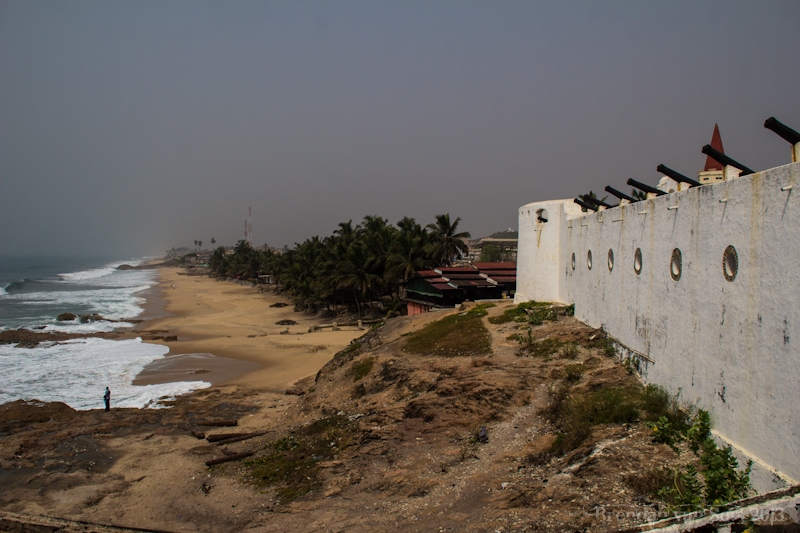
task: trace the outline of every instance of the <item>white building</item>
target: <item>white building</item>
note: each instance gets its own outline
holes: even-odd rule
[[[623,357],[631,358],[646,383],[658,383],[671,392],[680,392],[681,400],[710,411],[716,437],[731,445],[742,462],[753,460],[752,484],[759,492],[800,482],[800,189],[800,162],[741,177],[733,167],[724,167],[724,181],[716,182],[604,210],[586,213],[570,199],[531,203],[520,208],[516,301],[553,301],[575,304],[575,316],[593,327],[602,327],[617,341]]]

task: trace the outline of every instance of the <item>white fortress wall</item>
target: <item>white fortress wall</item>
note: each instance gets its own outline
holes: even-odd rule
[[[759,490],[769,489],[774,471],[791,484],[800,479],[800,276],[800,190],[790,189],[800,179],[800,162],[748,176],[690,189],[588,215],[567,207],[565,201],[530,204],[521,208],[517,302],[532,299],[575,303],[576,317],[592,326],[603,328],[637,358],[643,379],[680,393],[682,400],[710,411],[716,435],[734,447],[740,457],[754,458],[753,484]],[[563,216],[553,217],[536,227],[536,218],[527,216],[528,208],[555,211],[564,206]],[[641,251],[641,272],[635,272],[636,249]],[[680,250],[680,265],[672,261],[674,250]],[[737,258],[725,253],[728,246],[735,248]]]
[[[555,200],[528,204],[519,209],[519,235],[517,257],[517,267],[518,275],[515,301],[539,300],[544,301],[564,301],[562,296],[566,283],[563,273],[557,267],[561,265],[567,244],[566,221],[570,218],[581,214],[580,208],[571,200]],[[520,272],[532,274],[519,277]],[[540,217],[548,221],[542,223]]]

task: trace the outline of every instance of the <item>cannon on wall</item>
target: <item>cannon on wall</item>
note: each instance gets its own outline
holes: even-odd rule
[[[710,145],[705,145],[701,150],[702,153],[710,157],[725,166],[732,166],[741,170],[743,176],[755,173],[756,172],[715,149]]]
[[[606,186],[605,191],[610,193],[618,198],[627,200],[632,203],[640,201],[626,194],[621,192],[610,186]]]
[[[660,173],[671,178],[677,182],[681,182],[686,183],[690,185],[690,187],[700,186],[701,184],[697,181],[677,172],[666,166],[662,164],[659,164],[656,170]]]
[[[577,204],[583,208],[587,210],[598,211],[597,207],[590,205],[579,198],[575,198],[573,201]]]
[[[602,206],[608,208],[612,208],[617,206],[615,206],[607,203],[602,200],[592,197],[588,195],[579,195],[579,197],[587,203],[598,206]]]
[[[654,187],[645,184],[631,178],[627,180],[627,184],[639,189],[645,192],[650,193],[656,194],[658,196],[665,195],[666,193]]]
[[[764,123],[764,127],[774,132],[788,142],[793,145],[800,143],[800,133],[782,123],[773,117],[769,117]]]

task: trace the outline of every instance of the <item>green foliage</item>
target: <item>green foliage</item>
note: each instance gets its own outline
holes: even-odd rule
[[[486,243],[481,247],[481,251],[479,261],[484,262],[498,262],[513,261],[513,248],[509,248],[502,243]]]
[[[613,340],[605,336],[602,336],[597,338],[590,342],[588,346],[595,348],[599,348],[603,351],[606,356],[612,357],[617,353],[615,344]]]
[[[565,389],[559,390],[554,396],[547,413],[559,428],[559,432],[556,440],[551,447],[551,453],[561,455],[575,449],[587,439],[593,426],[612,423],[617,424],[633,422],[639,416],[639,406],[640,396],[637,389],[630,387],[615,387],[589,392],[569,398]]]
[[[738,499],[746,497],[750,489],[750,482],[749,477],[752,462],[748,464],[744,471],[738,471],[738,462],[732,453],[731,447],[718,448],[712,439],[707,439],[700,456],[700,461],[704,468],[702,472],[705,483],[704,499],[707,504],[717,506]]]
[[[520,345],[519,355],[533,357],[548,358],[557,353],[566,343],[557,339],[550,338],[539,340],[534,340],[532,336],[532,331],[529,327],[525,335],[518,335],[516,338]]]
[[[686,465],[685,467],[674,470],[672,478],[672,484],[665,487],[658,491],[658,497],[666,503],[669,512],[677,512],[684,513],[699,510],[702,506],[702,485],[699,480],[697,471],[693,465]]]
[[[653,384],[648,384],[641,392],[640,406],[644,412],[646,420],[656,420],[663,417],[681,433],[689,429],[688,418],[689,413],[679,404],[679,395],[670,395],[663,387]]]
[[[747,497],[751,489],[749,477],[752,463],[749,462],[744,470],[739,470],[738,462],[733,455],[730,447],[719,448],[711,437],[710,428],[710,417],[707,411],[699,410],[695,416],[691,427],[683,433],[676,431],[672,442],[687,439],[702,468],[699,472],[693,465],[687,465],[674,471],[674,481],[672,485],[664,487],[658,493],[659,497],[668,504],[668,508],[677,511],[687,512],[722,505],[731,501]]]
[[[518,305],[504,311],[505,312],[501,315],[488,318],[491,324],[502,324],[514,321],[519,322],[529,322],[528,318],[529,312],[538,310],[538,309],[551,304],[547,302],[540,302],[531,301],[521,303]]]
[[[394,226],[380,216],[365,216],[361,224],[353,225],[352,221],[340,223],[331,236],[323,238],[316,236],[308,239],[283,253],[254,249],[244,240],[239,241],[230,255],[221,246],[212,255],[209,267],[216,276],[255,280],[259,274],[271,274],[280,289],[292,298],[299,309],[315,312],[323,308],[349,307],[363,314],[373,309],[373,303],[380,301],[398,302],[399,285],[415,276],[415,271],[449,264],[452,258],[466,250],[463,240],[467,234],[455,232],[459,219],[451,223],[449,214],[436,216],[436,223],[424,228],[412,218],[405,217]],[[399,305],[386,305],[390,314],[397,314],[400,310]]]
[[[467,254],[468,248],[464,241],[470,238],[470,232],[457,232],[457,227],[461,220],[459,216],[452,223],[449,214],[436,215],[436,222],[428,225],[427,228],[430,232],[430,236],[428,249],[432,257],[439,265],[447,267],[451,265],[453,260]]]
[[[676,443],[681,436],[675,426],[671,423],[667,417],[661,415],[656,422],[650,422],[647,424],[651,429],[653,433],[653,442],[665,444],[677,451]]]
[[[574,316],[575,312],[575,305],[574,303],[569,305],[565,308],[565,315],[568,316]]]
[[[708,412],[704,410],[699,410],[695,417],[694,424],[687,430],[687,435],[692,451],[697,453],[704,443],[711,438],[711,429],[710,416]]]
[[[373,367],[374,363],[374,357],[369,356],[365,358],[358,361],[353,362],[351,369],[351,373],[353,376],[353,381],[359,381],[369,373]]]
[[[321,461],[333,459],[344,449],[355,443],[356,433],[356,425],[345,416],[338,415],[315,421],[284,438],[269,443],[266,447],[267,454],[245,462],[252,479],[259,485],[276,487],[276,495],[281,503],[290,502],[318,488],[320,484],[316,466]]]
[[[568,365],[563,368],[563,373],[565,381],[572,384],[579,382],[582,378],[585,371],[584,365],[578,364],[574,364],[572,365]]]
[[[491,337],[481,318],[487,315],[486,305],[478,305],[468,311],[450,315],[439,320],[428,324],[422,329],[408,335],[404,350],[410,353],[436,355],[448,357],[457,356],[476,356],[487,355],[491,353]]]
[[[687,416],[678,403],[677,396],[671,396],[661,387],[652,384],[642,388],[629,386],[605,388],[570,396],[568,386],[579,381],[582,375],[582,365],[567,365],[563,370],[566,386],[552,392],[550,404],[544,413],[558,426],[560,436],[551,448],[552,453],[563,454],[579,446],[589,435],[594,425],[629,423],[642,418],[655,421],[649,425],[653,430],[653,439],[673,446],[682,439],[682,432],[688,428]]]

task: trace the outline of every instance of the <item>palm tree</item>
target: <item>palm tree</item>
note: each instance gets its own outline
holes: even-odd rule
[[[470,232],[463,232],[457,233],[457,226],[461,220],[459,216],[451,223],[449,214],[436,215],[436,223],[426,226],[430,231],[431,242],[430,249],[432,258],[441,266],[450,266],[455,258],[464,256],[468,253],[468,248],[464,240],[471,237]]]

